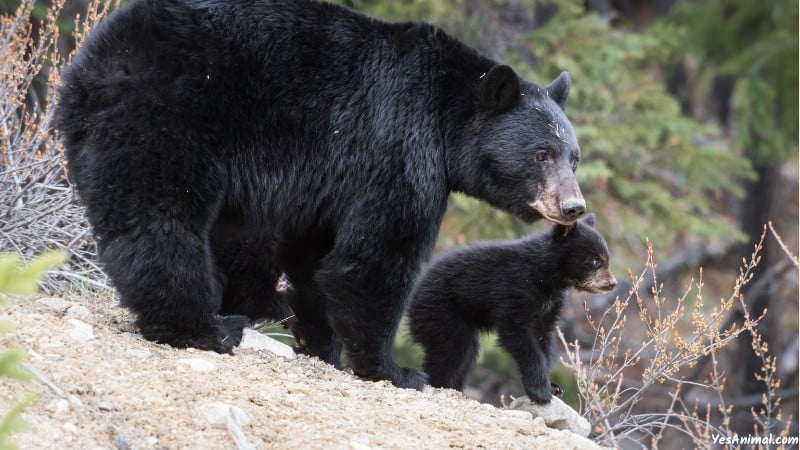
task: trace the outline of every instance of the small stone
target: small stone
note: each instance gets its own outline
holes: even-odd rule
[[[78,428],[72,423],[71,422],[67,422],[62,425],[62,427],[66,432],[71,434],[75,434],[78,432]]]
[[[83,305],[79,304],[74,304],[66,310],[65,317],[77,319],[86,322],[94,322],[94,315],[88,308]]]
[[[144,340],[143,336],[140,334],[128,332],[123,332],[119,335],[125,338],[132,339],[140,340]]]
[[[147,349],[128,349],[127,352],[129,355],[134,357],[138,359],[146,359],[153,355],[151,351]]]
[[[511,409],[507,410],[503,410],[504,415],[520,419],[525,419],[530,420],[534,417],[529,411],[521,410],[516,410]]]
[[[284,396],[284,401],[286,404],[293,405],[298,405],[302,403],[306,396],[303,394],[288,394]]]
[[[83,407],[83,403],[77,396],[73,395],[69,395],[67,399],[70,405],[75,408],[79,408]]]
[[[191,370],[197,372],[201,372],[205,373],[210,372],[216,370],[216,365],[209,361],[201,358],[186,358],[177,360],[178,363],[188,365]]]
[[[56,405],[55,412],[58,413],[69,411],[71,409],[71,405],[69,401],[66,399],[58,399]]]
[[[246,327],[243,331],[243,337],[239,347],[243,349],[264,350],[268,351],[276,355],[289,359],[293,359],[297,356],[291,347],[254,330]]]
[[[122,433],[117,433],[113,440],[113,446],[119,450],[130,450],[131,446],[126,437]]]
[[[55,399],[46,405],[45,409],[50,412],[57,414],[63,413],[69,411],[71,408],[71,406],[67,399]]]
[[[97,404],[97,408],[102,411],[113,411],[114,407],[112,403],[106,401],[102,401]]]
[[[493,423],[493,419],[491,417],[484,415],[480,414],[482,415],[477,415],[473,417],[473,421],[481,425],[490,425]]]
[[[350,448],[357,450],[369,450],[373,448],[370,444],[369,439],[365,438],[353,438],[350,442]]]
[[[78,342],[84,344],[89,342],[93,340],[94,336],[92,327],[86,323],[76,319],[70,319],[69,322],[73,324],[74,328],[67,330],[66,333],[69,337]]]
[[[512,409],[517,409],[526,411],[538,418],[542,418],[547,425],[551,428],[569,430],[583,437],[588,436],[591,431],[591,427],[588,421],[577,413],[576,411],[557,397],[553,397],[549,403],[541,405],[530,401],[528,397],[521,397],[514,400],[509,406]]]
[[[64,313],[73,303],[64,299],[56,297],[46,297],[38,300],[37,303],[38,304],[53,312],[58,313],[59,316],[64,314]]]
[[[42,343],[39,347],[39,351],[43,353],[50,353],[57,352],[65,347],[65,343],[56,341],[58,342],[52,342]]]
[[[504,428],[512,430],[520,434],[527,435],[532,434],[533,430],[532,421],[528,420],[509,417],[511,418],[501,418],[497,420],[497,423]]]
[[[244,411],[238,407],[222,403],[209,403],[198,406],[198,412],[203,419],[216,428],[225,428],[228,419],[230,419],[239,426],[243,426],[249,423],[250,419]]]

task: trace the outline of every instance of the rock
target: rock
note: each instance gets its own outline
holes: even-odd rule
[[[239,347],[243,349],[264,350],[268,351],[278,356],[281,356],[287,359],[294,359],[296,355],[293,349],[289,346],[267,336],[255,330],[246,327],[243,331],[243,337]]]
[[[207,403],[198,407],[198,411],[201,417],[214,427],[219,428],[226,428],[228,419],[233,421],[236,425],[242,426],[248,424],[250,420],[246,413],[238,407],[222,403]]]
[[[583,437],[588,436],[591,431],[590,423],[569,406],[557,397],[553,397],[550,403],[542,405],[530,401],[528,397],[521,397],[514,400],[510,405],[510,409],[520,410],[529,412],[535,417],[542,418],[547,425],[551,428],[569,430]]]
[[[210,361],[200,358],[187,358],[177,360],[178,363],[188,365],[191,370],[197,372],[203,372],[207,373],[216,370],[216,365]]]
[[[94,340],[93,327],[77,319],[70,319],[69,322],[74,325],[74,328],[67,330],[66,333],[69,337],[78,342],[84,344]]]
[[[40,344],[39,351],[43,353],[50,353],[57,352],[65,348],[65,343],[58,341],[54,342],[47,342]]]
[[[509,410],[503,410],[504,415],[507,417],[513,417],[519,419],[523,419],[532,420],[533,416],[531,412],[519,409],[511,409]]]
[[[120,336],[130,339],[143,340],[145,340],[143,336],[140,334],[128,332],[122,332],[121,331]]]
[[[86,307],[80,304],[74,304],[68,307],[64,315],[65,317],[77,319],[86,322],[94,322],[94,314]]]
[[[64,299],[56,297],[46,297],[38,300],[37,303],[38,304],[49,310],[59,314],[59,316],[64,314],[64,313],[73,303]]]
[[[152,352],[150,350],[146,349],[134,349],[132,348],[127,350],[127,354],[134,357],[138,359],[146,359],[152,356]]]

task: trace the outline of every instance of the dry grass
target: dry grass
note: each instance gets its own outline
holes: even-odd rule
[[[68,266],[61,270],[51,272],[41,284],[46,292],[66,292],[75,288],[82,293],[94,292],[108,289],[109,283],[95,261],[95,250],[88,223],[67,182],[62,147],[52,127],[55,87],[60,83],[59,72],[70,59],[58,52],[59,29],[58,21],[64,0],[56,0],[47,11],[46,19],[37,24],[32,23],[33,0],[24,0],[14,15],[0,16],[0,104],[0,252],[16,252],[28,260],[47,249],[64,249],[69,255]],[[76,39],[80,42],[86,30],[107,14],[113,4],[92,3],[86,16],[76,20]]]

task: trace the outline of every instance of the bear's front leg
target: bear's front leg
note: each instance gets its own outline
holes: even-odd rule
[[[500,343],[512,356],[517,364],[522,377],[523,387],[528,397],[534,402],[544,404],[551,401],[554,389],[550,382],[549,339],[537,330],[530,327],[516,324],[510,320],[498,326],[498,331]]]
[[[315,274],[315,279],[326,295],[328,321],[343,344],[348,356],[348,364],[358,376],[371,380],[388,380],[398,387],[421,390],[426,382],[426,376],[418,370],[399,367],[393,360],[390,352],[396,330],[405,306],[405,300],[418,265],[415,260],[409,265],[408,255],[391,257],[367,258],[335,250],[323,259],[321,267]]]

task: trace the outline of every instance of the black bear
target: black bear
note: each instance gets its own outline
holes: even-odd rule
[[[482,330],[496,330],[502,347],[515,359],[521,374],[524,390],[531,400],[540,403],[550,402],[552,390],[550,382],[550,347],[558,317],[569,288],[595,293],[607,292],[614,288],[616,281],[608,266],[609,254],[604,238],[594,229],[595,217],[592,213],[572,226],[556,225],[552,229],[522,240],[484,243],[455,249],[437,258],[419,279],[413,291],[409,310],[410,328],[413,339],[422,345],[425,351],[424,367],[432,386],[461,390],[478,351],[478,332]]]
[[[429,24],[383,22],[338,6],[307,0],[133,0],[97,26],[62,75],[56,123],[64,142],[70,178],[93,226],[99,257],[123,304],[134,311],[144,337],[158,342],[228,352],[238,344],[246,319],[295,313],[293,331],[305,351],[338,366],[342,346],[354,371],[367,379],[388,379],[398,386],[421,388],[425,379],[418,371],[397,367],[388,352],[415,275],[432,250],[450,191],[461,191],[531,221],[541,218],[572,224],[586,209],[574,175],[580,159],[580,148],[563,109],[571,84],[566,72],[543,88],[518,76],[510,67],[493,62]],[[279,295],[273,287],[283,271],[295,289],[289,296]]]

